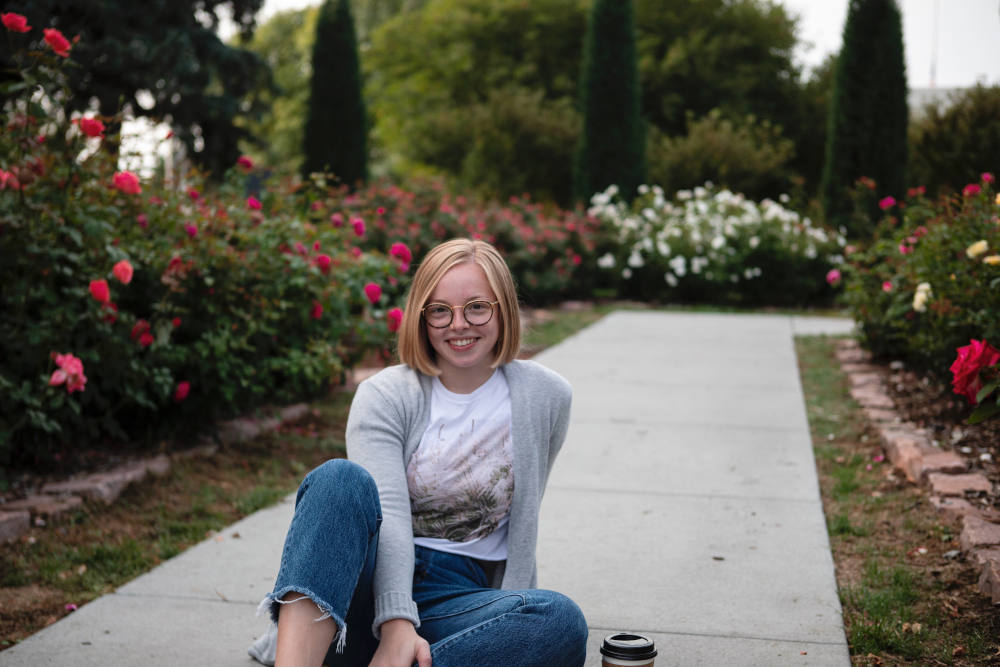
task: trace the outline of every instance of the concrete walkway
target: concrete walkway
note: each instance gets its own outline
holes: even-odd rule
[[[563,374],[575,386],[574,408],[568,439],[551,478],[542,510],[539,555],[539,585],[567,593],[581,605],[591,628],[587,667],[600,666],[599,641],[613,631],[630,630],[652,635],[660,652],[655,665],[849,665],[848,655],[793,344],[794,334],[849,333],[853,324],[842,319],[759,315],[617,312],[538,356],[537,360]],[[258,602],[272,585],[292,508],[291,499],[252,515],[0,654],[0,666],[48,665],[148,667],[184,665],[253,666],[245,648],[267,627],[267,620],[253,616]]]

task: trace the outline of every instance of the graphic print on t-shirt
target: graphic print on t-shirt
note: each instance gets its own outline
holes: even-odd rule
[[[415,536],[446,539],[457,542],[465,542],[486,536],[493,532],[508,513],[513,497],[512,455],[509,406],[505,382],[501,379],[500,387],[481,387],[491,396],[468,402],[457,402],[442,394],[436,395],[435,400],[444,399],[444,410],[433,410],[430,426],[406,468]]]

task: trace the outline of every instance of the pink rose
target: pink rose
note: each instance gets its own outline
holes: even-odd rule
[[[245,170],[249,170],[253,168],[254,164],[251,158],[245,155],[239,157],[237,161],[237,165]]]
[[[343,226],[343,216],[339,213],[335,213],[330,215],[330,220],[334,227],[338,228]]]
[[[125,194],[141,194],[141,189],[138,177],[132,172],[126,170],[121,172],[116,172],[113,176],[113,186]]]
[[[22,15],[14,13],[5,13],[0,15],[0,19],[4,25],[9,31],[23,33],[27,32],[32,28],[27,23],[26,17]]]
[[[56,363],[59,368],[53,372],[49,380],[49,386],[57,386],[65,383],[68,393],[84,390],[87,381],[81,360],[71,354],[56,354],[54,358]]]
[[[389,252],[390,256],[397,258],[401,263],[408,264],[412,261],[412,253],[406,244],[401,242],[397,242],[392,244]]]
[[[906,243],[901,243],[898,247],[899,252],[904,255],[911,253],[914,249],[912,247],[905,244]]]
[[[387,312],[387,321],[389,332],[396,332],[399,328],[401,324],[403,316],[403,312],[399,307],[394,307]]]
[[[981,187],[977,184],[969,184],[964,187],[963,192],[963,196],[967,196],[966,197],[975,195],[981,192]]]
[[[1000,352],[985,341],[979,341],[972,339],[969,345],[957,348],[957,356],[950,368],[953,375],[952,385],[954,393],[966,396],[970,404],[977,404],[976,395],[982,387],[982,382],[980,378],[980,370],[995,365],[1000,359]]]
[[[56,54],[62,57],[68,57],[71,44],[60,31],[56,29],[44,29],[44,40],[53,50]]]
[[[364,286],[364,292],[369,301],[374,305],[380,300],[382,294],[382,290],[380,286],[371,282]]]
[[[249,196],[246,201],[247,207],[251,210],[259,210],[262,208],[262,204],[257,198],[253,196]]]
[[[834,268],[829,271],[826,275],[826,281],[832,286],[836,286],[840,282],[842,277],[841,273],[838,269]]]
[[[189,188],[187,192],[189,198],[193,201],[198,200],[201,196],[200,191],[194,188]]]
[[[94,299],[101,303],[107,303],[110,299],[110,293],[107,281],[103,279],[91,281],[88,289]]]
[[[323,310],[322,304],[318,300],[314,300],[310,313],[310,317],[315,320],[319,320],[322,316]]]
[[[141,213],[136,216],[136,220],[139,226],[144,229],[148,227],[148,219],[146,215]]]
[[[184,224],[184,228],[189,237],[193,238],[197,236],[198,232],[197,226],[188,222]]]
[[[893,288],[891,281],[884,281],[881,286],[883,291],[886,292],[891,292]]]
[[[129,284],[133,277],[134,269],[128,260],[121,260],[115,264],[112,270],[113,275],[123,284]]]
[[[182,401],[189,395],[190,389],[190,382],[186,381],[182,381],[177,384],[174,394],[173,399],[176,403]]]
[[[364,235],[365,231],[365,224],[363,220],[359,217],[351,219],[351,224],[354,230],[354,233],[359,237]]]
[[[350,251],[352,255],[356,258],[360,258],[363,253],[363,252],[360,247],[355,246],[353,247],[352,247]]]
[[[995,179],[994,175],[990,172],[983,172],[980,177],[983,183],[994,183]]]
[[[883,210],[887,210],[891,208],[896,205],[896,201],[893,196],[888,196],[878,201],[878,206]]]
[[[324,274],[328,273],[332,261],[330,256],[325,254],[319,254],[315,259],[315,264]]]
[[[922,196],[925,194],[926,190],[925,186],[919,186],[912,188],[908,189],[907,196],[913,198],[913,197]]]

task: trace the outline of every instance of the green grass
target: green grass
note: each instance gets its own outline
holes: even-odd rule
[[[890,475],[889,462],[876,462],[873,455],[882,451],[875,444],[877,440],[855,402],[849,397],[847,381],[833,353],[836,338],[817,336],[796,338],[796,347],[831,544],[833,548],[845,626],[853,664],[962,665],[984,664],[988,656],[996,656],[995,617],[988,601],[975,590],[975,574],[970,566],[942,558],[943,551],[956,548],[955,531],[925,502],[925,492],[902,479],[902,475]],[[954,617],[942,612],[948,605],[959,604],[963,612]]]

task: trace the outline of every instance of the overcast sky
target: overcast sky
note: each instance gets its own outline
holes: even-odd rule
[[[1000,84],[1000,0],[897,0],[902,11],[908,83],[911,88],[924,88],[932,85],[932,67],[935,72],[933,82],[938,88],[965,87],[980,82],[987,84]],[[803,48],[798,55],[798,62],[810,67],[822,62],[826,55],[839,50],[848,0],[781,0],[781,4],[800,17],[800,39],[812,44],[812,48]],[[258,18],[260,23],[278,11],[319,4],[319,0],[266,0]]]

